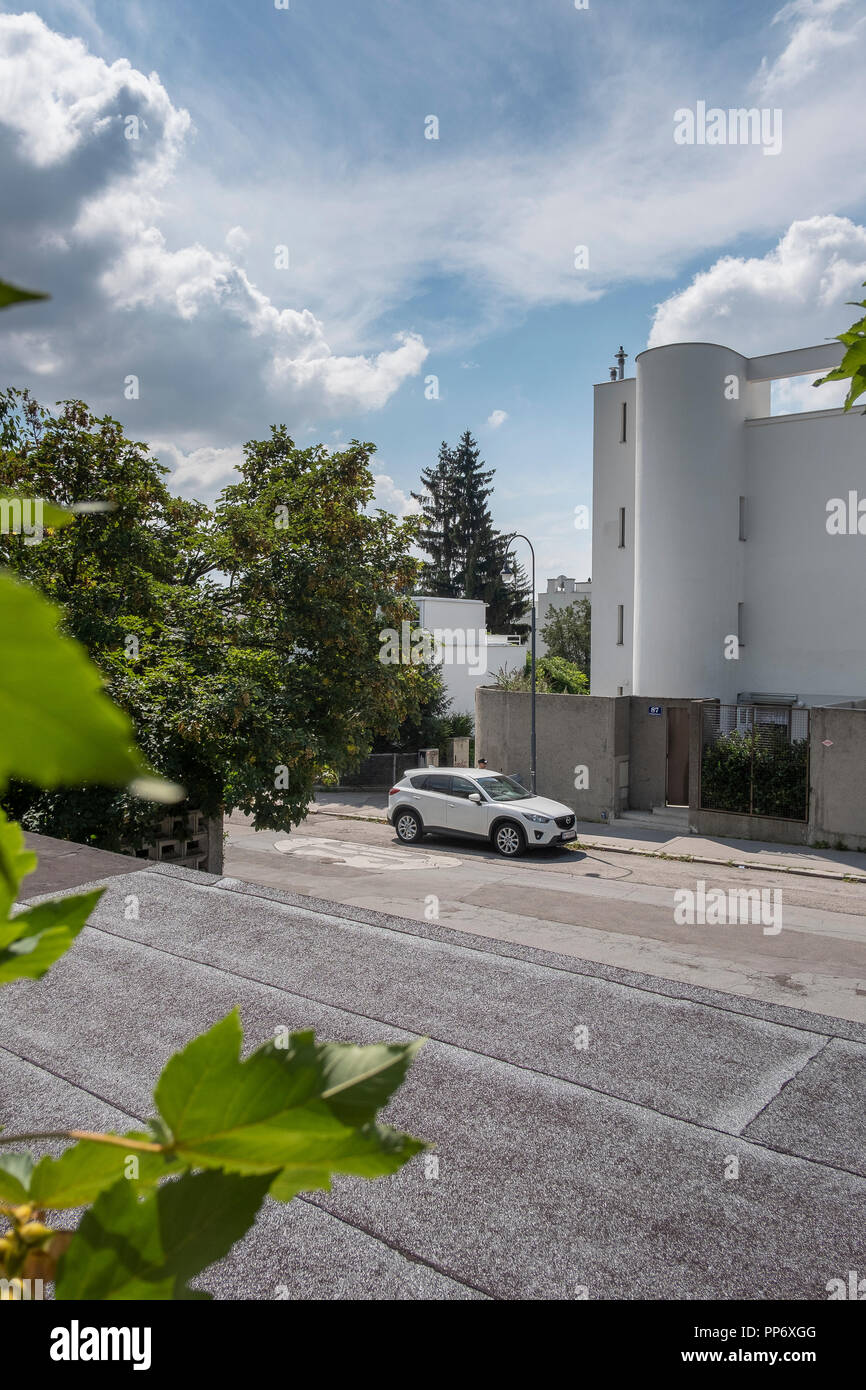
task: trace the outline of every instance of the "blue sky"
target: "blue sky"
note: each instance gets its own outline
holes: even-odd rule
[[[268,0],[129,3],[49,0],[26,11],[0,5],[0,153],[4,191],[2,270],[8,278],[51,290],[52,302],[17,318],[4,338],[4,380],[30,385],[45,402],[77,394],[156,448],[184,493],[210,499],[229,479],[243,442],[284,420],[299,443],[372,439],[378,446],[379,500],[399,512],[443,440],[472,428],[495,475],[494,521],[537,538],[541,575],[590,575],[589,535],[573,528],[574,506],[591,501],[592,383],[604,380],[619,342],[633,356],[650,343],[711,338],[751,354],[821,341],[847,325],[866,267],[859,62],[866,14],[862,0],[688,4],[678,0],[593,0],[581,11],[569,0],[293,0],[287,12]],[[674,110],[697,104],[782,111],[783,148],[769,157],[759,146],[683,146],[673,142]],[[127,375],[139,377],[139,399],[124,398]],[[588,246],[589,267],[574,267],[575,246]],[[439,139],[424,139],[427,117],[437,117]],[[439,399],[424,395],[428,376],[438,377]],[[276,265],[279,246],[288,248],[288,268]]]

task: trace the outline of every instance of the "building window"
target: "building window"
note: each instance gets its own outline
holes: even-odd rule
[[[624,607],[621,603],[617,609],[617,645],[623,645],[624,641]]]
[[[747,538],[746,533],[746,498],[743,496],[739,496],[739,540],[744,542]]]
[[[737,606],[737,635],[738,647],[742,648],[745,644],[744,633],[744,608],[745,606],[743,602],[739,602]]]
[[[626,507],[620,507],[619,512],[619,533],[618,548],[625,548],[626,542]]]
[[[627,438],[627,402],[623,402],[621,408],[621,427],[620,442],[626,442]]]

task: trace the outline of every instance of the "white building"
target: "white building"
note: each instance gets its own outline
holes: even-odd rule
[[[416,596],[413,601],[418,605],[420,628],[434,635],[439,649],[443,684],[452,702],[452,713],[470,713],[474,716],[476,687],[491,683],[500,669],[507,670],[522,669],[525,664],[527,645],[516,636],[489,634],[486,629],[486,606],[483,601],[429,596]]]
[[[582,582],[572,578],[561,575],[556,578],[547,580],[547,593],[538,593],[536,618],[537,624],[537,656],[544,656],[547,652],[547,646],[541,634],[552,609],[564,609],[582,598],[591,599],[592,584],[590,579]]]
[[[866,421],[859,410],[819,409],[796,415],[770,415],[771,381],[825,371],[841,361],[842,347],[834,343],[752,358],[711,343],[685,343],[649,349],[636,358],[636,377],[595,386],[593,539],[592,694],[714,698],[727,702],[773,694],[809,705],[861,698],[866,692],[866,499]]]

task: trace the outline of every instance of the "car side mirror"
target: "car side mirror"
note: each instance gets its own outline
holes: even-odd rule
[[[482,799],[481,794],[477,792],[469,793],[468,800],[477,804],[482,804]]]

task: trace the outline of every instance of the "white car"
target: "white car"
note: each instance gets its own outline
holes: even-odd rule
[[[388,819],[404,844],[418,843],[426,832],[440,832],[490,843],[504,857],[515,857],[530,848],[558,845],[577,839],[575,812],[564,804],[531,794],[512,777],[488,769],[466,768],[434,769],[409,770],[389,792]]]

